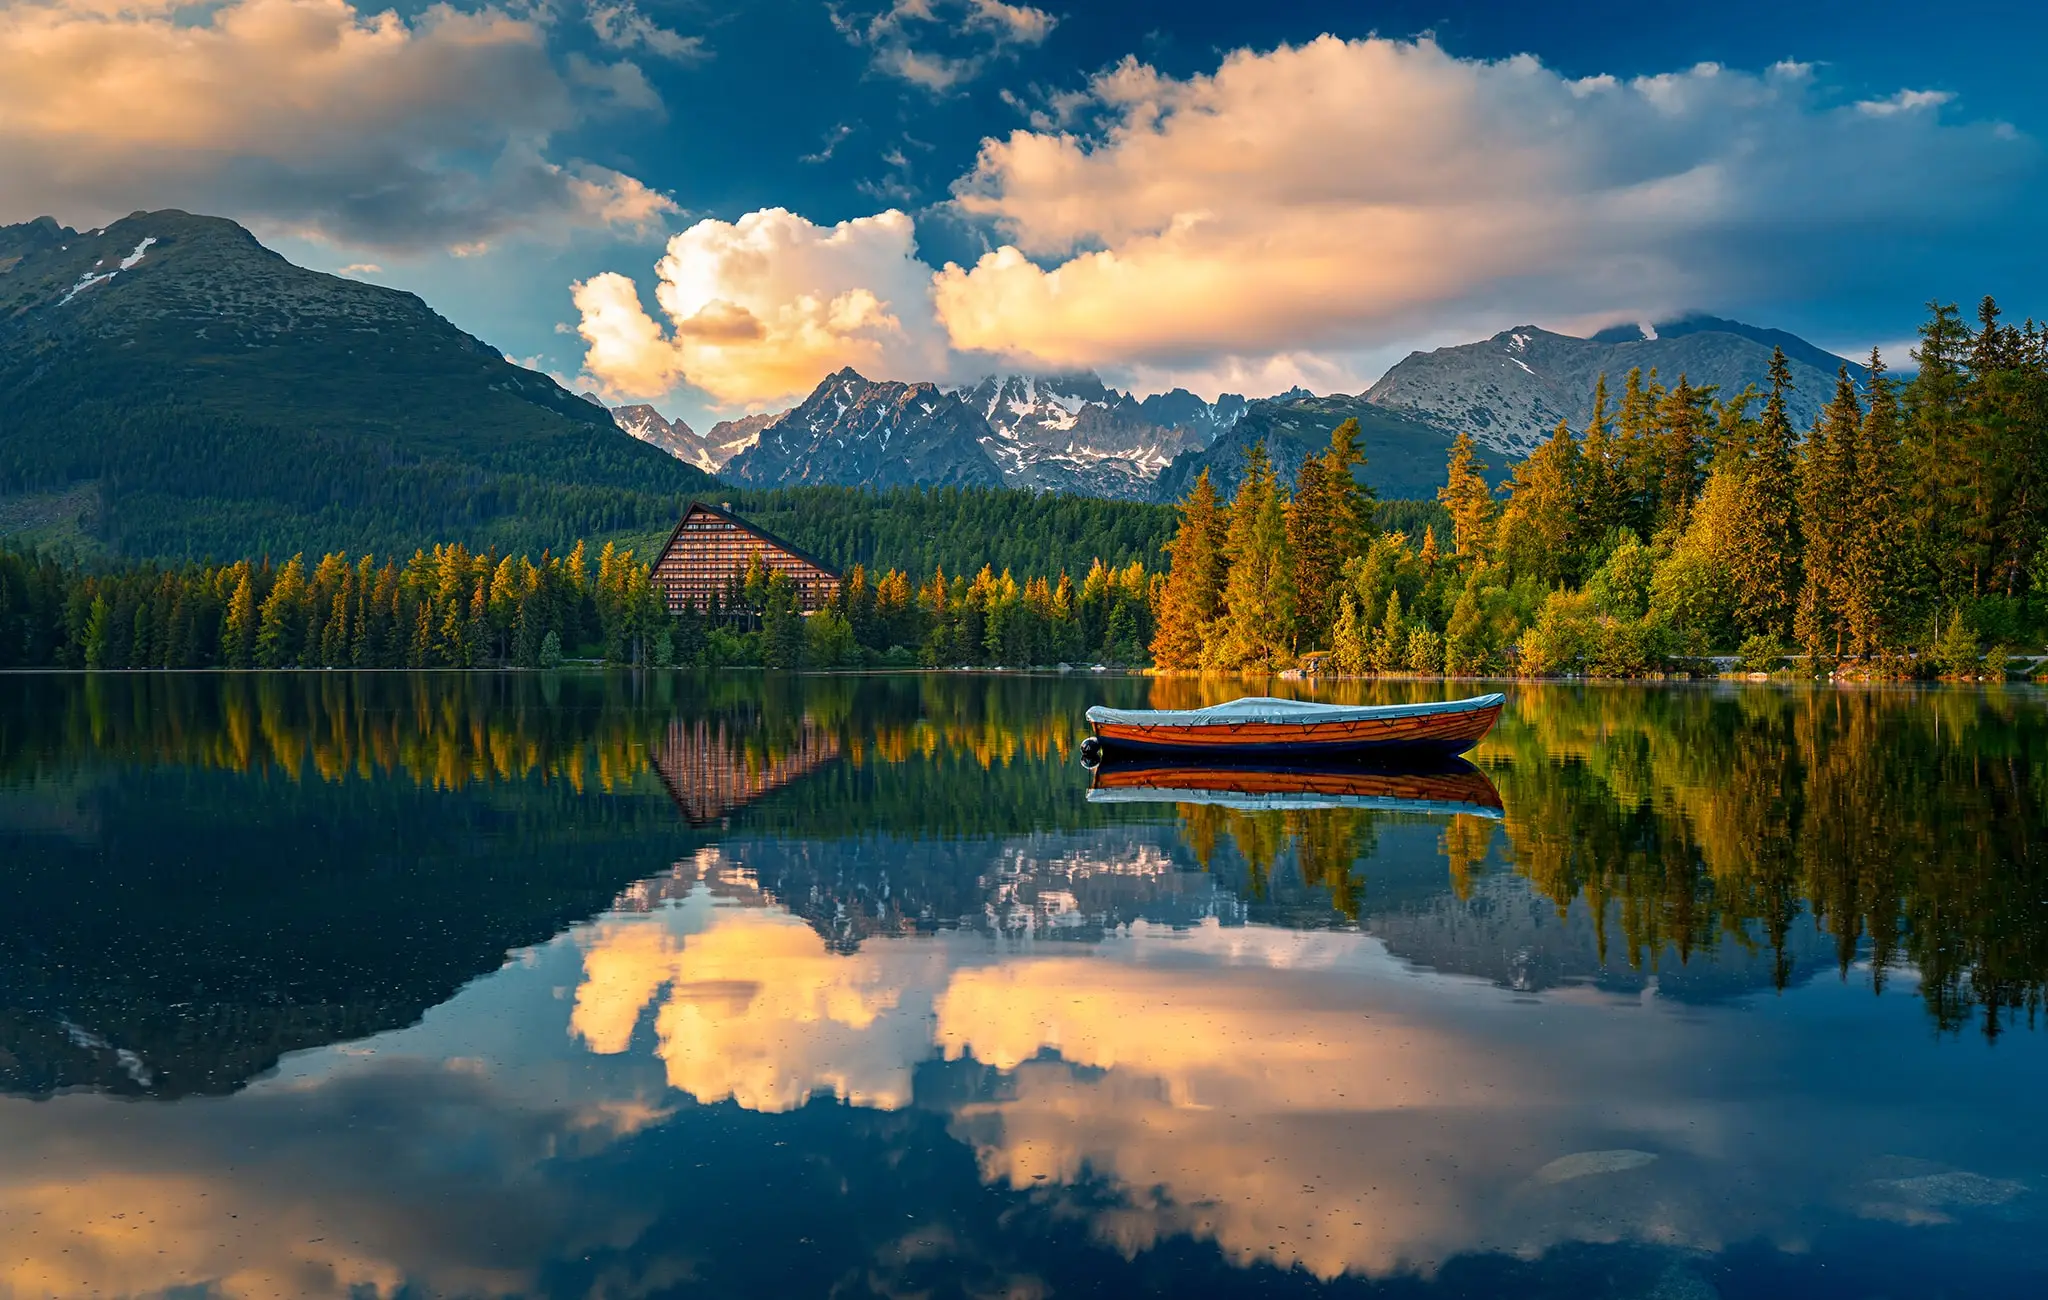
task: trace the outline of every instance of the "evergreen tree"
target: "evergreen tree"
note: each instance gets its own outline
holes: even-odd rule
[[[238,567],[239,575],[227,609],[224,631],[224,662],[231,668],[248,668],[254,665],[258,620],[258,614],[253,574],[245,561]]]
[[[1499,551],[1511,572],[1529,574],[1545,585],[1575,582],[1580,567],[1583,520],[1579,484],[1579,449],[1568,423],[1561,420],[1550,438],[1515,469],[1498,527]]]
[[[1597,379],[1592,413],[1578,457],[1578,469],[1575,478],[1579,497],[1578,535],[1588,542],[1598,542],[1623,521],[1627,480],[1619,451],[1609,431],[1607,408],[1609,398],[1605,373]],[[1631,371],[1631,384],[1638,382],[1639,372]]]
[[[1171,546],[1169,575],[1158,614],[1152,654],[1157,666],[1185,670],[1200,666],[1206,631],[1218,614],[1227,567],[1227,522],[1206,469],[1202,470],[1180,508],[1180,523]]]
[[[1848,495],[1841,561],[1843,583],[1840,614],[1845,628],[1849,654],[1867,659],[1878,656],[1895,643],[1900,605],[1906,584],[1901,564],[1910,551],[1900,475],[1900,422],[1896,400],[1879,352],[1874,347],[1870,360],[1870,401],[1859,430],[1855,460],[1855,482]]]
[[[270,668],[288,666],[296,662],[300,649],[300,641],[306,622],[305,606],[307,593],[302,555],[294,555],[281,571],[270,593],[262,603],[255,641],[255,659],[260,666]]]
[[[1371,489],[1359,487],[1352,470],[1365,459],[1356,444],[1361,431],[1355,418],[1348,418],[1332,430],[1330,447],[1324,454],[1306,457],[1298,471],[1295,491],[1287,512],[1287,534],[1294,567],[1292,576],[1301,638],[1313,644],[1322,644],[1334,615],[1333,598],[1336,579],[1344,559],[1355,552],[1370,523],[1372,504]]]
[[[1928,303],[1932,316],[1920,329],[1921,345],[1912,352],[1920,370],[1905,391],[1904,451],[1911,491],[1914,601],[1924,609],[1952,606],[1977,586],[1976,559],[1963,529],[1972,491],[1966,426],[1968,330],[1961,323],[1955,304]]]
[[[1793,634],[1803,650],[1815,660],[1844,654],[1847,629],[1840,616],[1850,588],[1845,556],[1855,529],[1854,502],[1858,477],[1855,460],[1863,413],[1845,365],[1839,370],[1836,393],[1809,436],[1800,458],[1798,500],[1804,544],[1801,592],[1795,613]]]
[[[1249,448],[1243,478],[1230,510],[1226,546],[1230,567],[1223,595],[1223,612],[1218,633],[1209,647],[1215,668],[1273,668],[1290,659],[1293,653],[1294,611],[1284,503],[1262,441]]]
[[[1652,369],[1646,384],[1640,367],[1631,369],[1626,379],[1619,415],[1615,449],[1618,468],[1620,506],[1617,523],[1642,536],[1648,536],[1655,529],[1662,468],[1657,422],[1666,395]]]
[[[1495,529],[1495,502],[1492,492],[1479,472],[1487,467],[1476,461],[1473,441],[1469,433],[1460,432],[1453,442],[1447,469],[1447,483],[1438,493],[1438,499],[1452,518],[1455,553],[1470,564],[1482,561],[1491,553]]]
[[[1782,637],[1789,631],[1800,588],[1800,554],[1793,432],[1786,400],[1793,387],[1783,350],[1775,347],[1769,371],[1770,389],[1743,468],[1735,579],[1737,617],[1745,635]]]
[[[1702,393],[1692,388],[1683,373],[1677,385],[1666,393],[1658,408],[1655,456],[1656,476],[1651,530],[1663,529],[1682,530],[1703,481],[1703,462],[1707,445]]]

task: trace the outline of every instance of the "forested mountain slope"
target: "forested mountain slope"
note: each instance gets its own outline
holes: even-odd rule
[[[343,548],[392,552],[448,538],[523,550],[651,529],[674,517],[684,495],[710,482],[704,474],[618,430],[609,415],[453,326],[414,295],[295,267],[228,220],[168,211],[135,214],[97,232],[73,232],[48,219],[0,229],[0,530],[12,519],[36,523],[48,539],[129,556],[251,555]]]

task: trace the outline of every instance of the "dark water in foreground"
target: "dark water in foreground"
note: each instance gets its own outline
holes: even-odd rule
[[[1101,677],[665,678],[304,674],[263,677],[0,677],[0,1294],[744,1296],[1401,1295],[1926,1297],[2048,1294],[2048,1026],[2038,1026],[2048,958],[2048,707],[2040,693],[1522,686],[1461,787],[1499,799],[1308,808],[1091,801],[1074,753],[1086,704],[1196,704],[1197,687]],[[1353,699],[1430,698],[1440,685],[1356,687]]]

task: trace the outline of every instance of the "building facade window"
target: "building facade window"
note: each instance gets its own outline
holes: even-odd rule
[[[764,567],[787,574],[794,585],[800,610],[808,614],[824,606],[838,589],[839,575],[819,562],[727,511],[694,502],[682,518],[655,566],[653,578],[671,613],[682,613],[687,607],[706,612],[743,582],[756,556]]]

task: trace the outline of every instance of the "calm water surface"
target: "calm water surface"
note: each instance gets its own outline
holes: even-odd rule
[[[2048,706],[2035,690],[1828,692],[1776,687],[1519,687],[1473,770],[1358,791],[1339,807],[1093,800],[1075,751],[1088,703],[1193,705],[1237,691],[1104,677],[0,676],[0,1295],[1195,1296],[1926,1297],[2048,1294],[2048,1026],[2037,1027],[2048,963]],[[1341,699],[1442,698],[1439,684],[1348,686]]]

